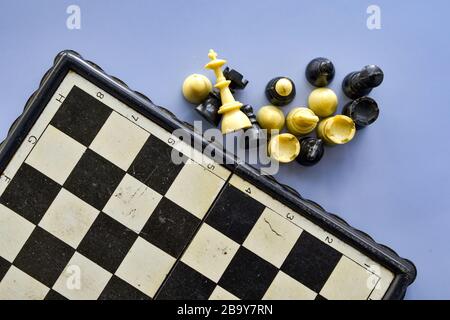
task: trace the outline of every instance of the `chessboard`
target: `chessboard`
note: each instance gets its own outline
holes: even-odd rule
[[[57,56],[54,67],[45,75],[39,89],[29,100],[23,114],[13,126],[0,151],[0,299],[320,299],[400,299],[415,276],[414,265],[318,206],[239,161],[222,165],[206,156],[196,147],[172,134],[175,129],[182,129],[195,139],[201,139],[191,128],[105,72],[72,52],[66,51]]]

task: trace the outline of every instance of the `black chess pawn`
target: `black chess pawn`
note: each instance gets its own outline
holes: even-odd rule
[[[312,166],[316,164],[320,161],[323,156],[324,152],[324,144],[322,140],[317,138],[311,137],[308,137],[301,139],[300,143],[301,147],[300,148],[300,155],[296,158],[297,162],[304,166]]]
[[[246,149],[255,148],[259,147],[259,141],[262,139],[266,139],[256,119],[256,115],[254,113],[252,106],[248,105],[244,105],[240,110],[245,113],[249,119],[253,126],[245,130],[243,137],[243,144]]]
[[[383,81],[384,77],[384,73],[378,66],[374,65],[366,65],[361,71],[353,72],[347,75],[344,79],[342,85],[343,90],[346,96],[352,99],[356,99],[360,97],[365,96],[369,94],[373,88],[378,87]]]
[[[314,59],[307,65],[305,73],[306,78],[311,85],[318,87],[322,87],[326,86],[330,84],[334,78],[335,74],[335,69],[333,63],[328,59],[319,57]]]
[[[351,118],[354,122],[356,126],[356,129],[361,129],[371,124],[376,121],[379,115],[379,109],[376,101],[369,97],[362,97],[351,101],[344,106],[342,113],[343,114]]]
[[[296,92],[295,86],[292,80],[286,77],[276,77],[268,82],[265,91],[267,97],[271,104],[278,106],[283,106],[288,104],[294,100]]]
[[[204,117],[207,121],[215,126],[218,126],[220,122],[221,118],[221,116],[222,115],[218,114],[218,111],[221,106],[221,101],[220,97],[218,93],[214,91],[211,91],[208,96],[204,102],[195,107],[195,110]]]
[[[237,90],[242,90],[247,86],[248,82],[248,80],[244,79],[242,74],[235,70],[228,67],[226,67],[223,71],[224,76],[226,79],[231,81],[230,85],[229,86],[230,90],[234,91]]]

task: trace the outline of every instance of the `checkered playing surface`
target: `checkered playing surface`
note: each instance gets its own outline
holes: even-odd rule
[[[374,275],[330,246],[295,225],[284,217],[264,206],[243,191],[239,190],[231,184],[227,185],[210,211],[201,227],[162,288],[159,298],[198,299],[314,299],[318,298],[337,299],[345,298],[368,299],[376,284],[370,281]]]
[[[215,174],[186,154],[180,154],[184,161],[176,165],[171,160],[172,146],[164,138],[162,129],[145,129],[120,112],[76,86],[71,86],[41,133],[37,142],[18,167],[0,196],[0,299],[285,299],[348,298],[369,299],[379,281],[379,276],[297,225],[268,205],[242,190],[242,186],[228,179],[231,173]]]
[[[42,298],[58,294],[71,299],[124,298],[152,298],[199,225],[202,218],[225,182],[188,158],[178,166],[172,163],[170,146],[75,86],[69,94],[29,155],[0,197],[0,253],[2,257],[0,264],[0,297],[12,297],[18,294],[26,298]],[[73,290],[67,284],[76,267],[81,269],[81,289]],[[188,182],[197,192],[182,192]]]

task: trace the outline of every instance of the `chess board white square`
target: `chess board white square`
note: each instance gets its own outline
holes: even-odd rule
[[[162,196],[130,175],[126,174],[116,189],[103,210],[107,214],[116,220],[120,222],[130,229],[138,233],[140,232],[162,198]]]
[[[280,268],[286,258],[298,239],[303,229],[301,229],[286,219],[268,208],[265,208],[263,212],[249,234],[244,242],[243,246],[250,250],[272,264],[279,268]]]
[[[125,171],[127,171],[149,136],[149,133],[134,124],[129,120],[113,111],[91,144],[89,148],[96,152]]]
[[[371,277],[377,277],[364,268],[348,258],[343,256],[340,260],[320,292],[322,296],[329,300],[366,300],[375,286],[376,281],[372,281]]]
[[[30,222],[3,205],[0,203],[0,256],[12,263],[31,234],[35,226]]]
[[[195,270],[217,283],[219,280],[239,248],[239,244],[235,242],[207,224],[203,224],[197,233],[183,256],[181,260]]]
[[[116,275],[150,297],[153,298],[156,292],[166,277],[176,260],[168,254],[138,236],[136,241],[122,262],[117,271]]]
[[[74,248],[77,248],[83,238],[86,234],[99,213],[96,209],[80,199],[65,189],[61,189],[57,196],[38,225]]]
[[[54,127],[49,125],[26,160],[25,162],[52,179],[61,185],[63,185],[75,166],[82,156],[86,149],[84,146],[64,133]]]
[[[314,300],[318,293],[316,293],[299,282],[281,271],[279,271],[272,283],[265,294],[262,300]]]
[[[217,285],[209,298],[209,300],[240,300],[237,297],[221,287]]]
[[[43,300],[49,291],[50,289],[38,281],[12,265],[0,283],[0,300]]]
[[[94,300],[98,298],[112,276],[112,274],[77,252],[76,252],[68,263],[53,287],[54,290],[69,299],[74,300]]]
[[[225,182],[223,180],[206,169],[189,159],[183,167],[172,184],[165,196],[200,219],[202,219],[220,191]]]

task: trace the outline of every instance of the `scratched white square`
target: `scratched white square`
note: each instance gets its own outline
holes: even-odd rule
[[[73,300],[96,300],[100,295],[112,276],[113,275],[76,251],[75,253],[56,282],[53,288],[56,291],[67,298]]]
[[[195,270],[217,283],[239,248],[239,244],[235,242],[207,224],[203,224],[187,249],[181,260]]]
[[[121,182],[111,197],[103,210],[107,214],[123,224],[130,229],[138,233],[140,232],[162,198],[162,196],[130,175],[126,174]]]
[[[25,162],[60,184],[62,186],[82,156],[86,149],[85,147],[67,135],[50,125],[49,125],[26,160]]]
[[[280,268],[301,234],[302,230],[298,227],[283,217],[266,207],[262,214],[254,226],[244,242],[243,246],[252,251],[277,267]]]
[[[152,298],[153,298],[156,292],[163,282],[176,260],[168,254],[140,237],[138,237],[136,241],[117,270],[116,275],[147,295]]]
[[[50,289],[43,284],[17,268],[12,265],[0,283],[0,300],[43,300],[49,291]]]
[[[31,234],[35,227],[36,226],[0,203],[0,256],[12,263]]]
[[[103,126],[92,143],[89,148],[93,150],[125,171],[127,171],[130,166],[148,138],[150,134],[116,112],[113,112]]]
[[[218,285],[217,285],[213,292],[211,294],[209,298],[209,300],[239,300],[239,298],[229,292]]]
[[[266,292],[262,300],[314,300],[318,294],[304,285],[281,271],[279,272]]]
[[[100,212],[65,189],[61,189],[59,193],[38,225],[74,248],[77,248],[96,218],[99,213]]]
[[[321,295],[327,299],[332,300],[366,300],[377,283],[372,279],[377,277],[370,272],[347,257],[343,256],[340,260],[320,292]]]
[[[220,191],[225,182],[220,178],[203,167],[190,160],[188,160],[172,184],[165,196],[172,201],[185,209],[200,219],[202,219]]]

